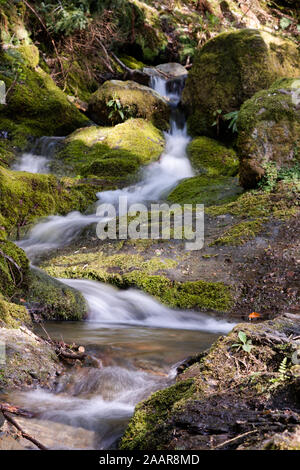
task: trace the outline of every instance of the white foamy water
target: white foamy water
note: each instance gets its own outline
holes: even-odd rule
[[[38,414],[38,418],[49,426],[49,420],[80,428],[96,431],[98,442],[94,442],[94,446],[99,449],[107,449],[121,436],[125,426],[132,415],[137,402],[147,397],[150,393],[171,383],[171,373],[169,377],[158,377],[145,372],[116,366],[112,366],[101,369],[94,369],[87,375],[85,370],[78,372],[76,385],[64,391],[64,387],[56,394],[39,389],[31,392],[23,393],[17,393],[12,397],[14,402],[24,405],[33,412]],[[53,448],[63,448],[64,435],[58,435]],[[64,392],[68,390],[68,395]]]
[[[86,300],[89,308],[89,313],[87,325],[93,328],[93,323],[100,323],[107,326],[125,324],[125,325],[144,326],[162,328],[167,328],[195,330],[223,333],[227,333],[233,328],[234,324],[223,320],[218,320],[201,313],[187,311],[173,310],[161,304],[153,298],[136,289],[120,290],[99,282],[86,280],[59,279],[66,284],[76,289],[82,293]]]
[[[64,138],[62,137],[47,137],[45,136],[37,140],[33,147],[31,152],[27,152],[23,153],[18,161],[11,168],[16,171],[20,171],[32,173],[44,174],[49,173],[49,164],[53,155],[53,153],[58,142]]]
[[[20,161],[13,165],[12,169],[16,171],[21,171],[26,172],[43,174],[49,172],[49,167],[48,169],[49,162],[47,158],[29,153],[23,153],[21,157]]]
[[[193,176],[193,171],[186,153],[186,147],[190,140],[185,123],[180,123],[175,109],[180,99],[180,88],[178,84],[168,91],[166,81],[159,77],[152,77],[152,87],[162,95],[168,98],[173,109],[169,132],[165,132],[165,149],[158,161],[151,164],[144,168],[140,182],[129,187],[119,190],[99,192],[97,196],[100,203],[109,203],[118,206],[120,196],[126,196],[129,204],[157,201],[164,197],[181,179]],[[98,222],[102,219],[94,215],[84,215],[78,212],[73,212],[65,216],[51,216],[33,228],[27,239],[18,243],[26,252],[29,257],[45,251],[67,245],[86,227],[93,223]]]

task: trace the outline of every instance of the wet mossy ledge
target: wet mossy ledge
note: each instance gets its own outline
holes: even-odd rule
[[[179,183],[176,187],[168,196],[168,200],[173,203],[185,204],[202,204],[208,206],[226,202],[233,199],[242,192],[237,176],[239,165],[239,160],[234,150],[213,139],[201,136],[194,139],[190,142],[187,148],[187,152],[193,167],[198,176],[186,179]]]
[[[190,358],[181,368],[175,384],[165,389],[154,393],[148,398],[137,405],[135,412],[119,444],[119,450],[194,450],[237,449],[241,450],[258,449],[276,448],[297,448],[299,441],[286,434],[299,430],[300,412],[298,396],[300,384],[299,379],[299,366],[293,364],[292,357],[298,347],[297,338],[300,331],[300,315],[288,315],[258,324],[243,323],[236,325],[229,334],[218,339],[208,351]],[[287,409],[293,414],[293,423],[288,420],[278,420],[278,416],[284,416]],[[249,346],[248,352],[242,348],[241,333]],[[243,417],[238,426],[236,423]]]
[[[234,198],[236,200],[230,201],[223,201],[218,205],[212,205],[204,210],[207,215],[215,217],[229,215],[234,216],[235,223],[212,242],[210,246],[219,245],[226,245],[237,246],[242,245],[253,239],[263,232],[268,223],[273,221],[287,221],[298,216],[300,208],[298,199],[299,191],[299,181],[281,182],[275,185],[272,191],[268,192],[263,190],[250,190]]]
[[[51,167],[58,172],[64,170],[73,175],[81,174],[85,176],[91,175],[102,176],[114,179],[130,177],[135,174],[141,165],[145,165],[159,158],[164,149],[165,143],[163,133],[159,130],[151,123],[143,119],[130,119],[125,122],[112,127],[106,127],[92,126],[77,130],[66,138],[56,155]]]
[[[196,52],[192,69],[189,74],[183,94],[182,99],[190,114],[188,121],[189,130],[192,135],[200,135],[215,136],[217,132],[217,127],[212,125],[216,119],[214,112],[221,111],[222,115],[230,112],[239,110],[243,102],[250,98],[257,91],[268,88],[279,77],[296,77],[300,76],[299,53],[296,45],[291,41],[260,30],[248,29],[235,31],[225,32],[208,41],[205,45]]]
[[[31,224],[39,218],[44,216],[56,214],[66,214],[73,210],[85,211],[96,199],[94,186],[82,183],[76,180],[64,179],[58,180],[54,175],[44,175],[13,171],[0,166],[0,237],[5,238],[6,234],[16,237]]]
[[[137,254],[133,255],[123,254],[108,256],[104,255],[102,251],[90,252],[85,250],[81,253],[57,256],[45,262],[42,266],[48,274],[54,277],[79,278],[89,279],[110,284],[120,289],[137,288],[154,297],[164,304],[174,308],[204,310],[220,312],[228,312],[233,303],[233,292],[232,287],[221,282],[207,282],[202,280],[182,282],[174,280],[168,277],[168,271],[178,264],[175,260],[165,258],[161,259],[156,257],[149,259]]]
[[[210,138],[202,136],[203,137],[198,137],[192,140],[187,147],[187,153],[195,170],[201,174],[204,174],[208,176],[235,176],[238,174],[239,164],[239,159],[234,149],[227,147],[220,142]]]
[[[56,279],[52,278],[44,272],[36,268],[31,268],[28,275],[27,286],[19,295],[24,299],[25,306],[29,309],[34,320],[37,321],[41,320],[78,321],[83,320],[87,315],[88,308],[84,298],[80,292],[70,287]]]

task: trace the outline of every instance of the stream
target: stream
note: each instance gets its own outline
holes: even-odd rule
[[[153,392],[174,383],[178,363],[189,356],[207,349],[218,336],[231,330],[233,324],[223,320],[218,320],[198,312],[172,310],[140,291],[133,289],[122,291],[94,281],[60,279],[66,284],[80,291],[87,301],[89,314],[86,322],[48,322],[45,327],[52,338],[86,346],[86,351],[95,358],[89,367],[75,367],[58,378],[56,389],[52,392],[41,390],[13,393],[9,398],[11,402],[35,412],[36,418],[31,425],[38,434],[41,442],[45,441],[49,448],[104,449],[115,448],[134,410],[135,405]],[[184,82],[178,84],[178,80],[172,84],[159,77],[152,77],[151,87],[169,100],[171,111],[170,131],[165,133],[166,147],[159,161],[145,167],[140,182],[130,187],[114,191],[97,193],[98,203],[107,202],[117,205],[119,196],[126,195],[129,203],[160,201],[183,178],[193,176],[193,171],[186,153],[186,147],[189,141],[184,117],[178,108]],[[85,227],[100,220],[96,214],[85,215],[78,212],[73,212],[65,216],[51,216],[33,228],[27,238],[18,243],[26,252],[33,263],[37,254],[67,245],[76,238]],[[46,172],[57,141],[56,137],[40,139],[31,152],[24,154],[13,169],[41,173]],[[37,332],[43,334],[37,325]]]

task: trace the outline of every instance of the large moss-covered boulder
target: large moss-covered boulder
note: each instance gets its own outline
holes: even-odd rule
[[[164,148],[164,138],[162,132],[151,123],[146,120],[140,119],[130,119],[113,127],[105,127],[91,126],[76,131],[66,138],[60,151],[58,152],[54,163],[55,167],[59,167],[72,174],[93,175],[115,178],[122,177],[132,174],[138,169],[140,165],[144,165],[158,159]]]
[[[300,59],[299,52],[295,44],[290,41],[259,30],[246,29],[237,31],[222,33],[206,43],[195,55],[193,66],[189,74],[183,94],[182,100],[190,112],[189,123],[190,132],[196,135],[213,135],[216,131],[216,126],[211,126],[215,120],[214,113],[218,110],[224,114],[239,109],[242,103],[259,90],[267,88],[279,77],[297,77],[300,73]]]
[[[88,118],[79,111],[76,106],[70,103],[62,90],[57,87],[51,77],[37,65],[38,55],[32,53],[33,46],[28,45],[15,49],[8,49],[0,55],[0,80],[4,81],[8,91],[7,104],[0,104],[0,132],[8,134],[9,138],[14,140],[16,145],[21,148],[26,145],[28,136],[56,135],[65,135],[88,123]]]
[[[101,125],[109,125],[119,123],[131,117],[147,119],[157,127],[163,130],[168,128],[170,110],[166,100],[156,92],[150,88],[132,81],[126,81],[112,80],[104,83],[91,97],[89,101],[88,114],[92,120]]]
[[[268,165],[274,164],[278,170],[283,167],[292,167],[300,163],[300,155],[299,151],[300,145],[300,79],[279,79],[269,89],[257,93],[249,100],[245,102],[240,111],[238,121],[239,134],[238,139],[238,151],[240,159],[240,183],[246,188],[254,188],[265,174]]]
[[[187,152],[193,166],[196,171],[211,176],[235,176],[238,172],[238,167],[239,163],[238,158],[234,150],[210,138],[202,136],[196,138],[191,141],[187,148]]]

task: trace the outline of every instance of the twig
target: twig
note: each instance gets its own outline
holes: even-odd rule
[[[33,416],[33,414],[29,412],[28,411],[15,406],[11,405],[7,403],[0,403],[0,411],[3,412],[8,412],[14,414],[18,416],[24,416],[22,417],[32,418]]]
[[[2,413],[6,420],[10,423],[21,433],[22,437],[30,441],[34,444],[41,450],[48,450],[48,448],[46,447],[37,440],[24,431],[16,421],[12,417],[7,414],[7,412],[2,410]]]
[[[245,433],[239,435],[233,438],[223,442],[223,443],[216,445],[218,446],[213,447],[213,450],[215,450],[222,447],[239,439],[247,436],[248,435],[258,432],[258,430],[254,429],[256,430],[249,431]]]

